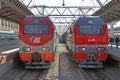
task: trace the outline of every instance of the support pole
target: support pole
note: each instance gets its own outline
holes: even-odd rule
[[[114,22],[110,23],[110,36],[113,37],[114,37],[114,33],[113,29],[114,27],[114,23],[112,23]]]
[[[0,9],[2,9],[2,5],[0,0]]]

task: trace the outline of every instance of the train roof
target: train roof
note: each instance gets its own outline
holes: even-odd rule
[[[47,19],[51,21],[52,20],[48,17],[50,16],[40,15],[30,15],[26,16],[23,20],[27,20],[28,18],[37,19]]]
[[[46,15],[29,15],[26,17],[29,17],[34,18],[32,17],[36,18],[34,17],[38,18],[36,17],[46,18],[50,18]]]
[[[101,17],[97,16],[88,16],[86,17],[79,17],[75,22],[75,23],[80,24],[105,24],[105,22]]]

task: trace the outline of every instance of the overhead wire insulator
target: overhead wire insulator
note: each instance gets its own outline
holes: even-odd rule
[[[63,1],[62,7],[63,6],[65,6],[64,0]]]

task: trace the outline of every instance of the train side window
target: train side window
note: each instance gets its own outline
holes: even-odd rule
[[[100,34],[103,34],[104,32],[104,26],[100,27]]]

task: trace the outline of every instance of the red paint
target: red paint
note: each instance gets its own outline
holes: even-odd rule
[[[49,18],[40,18],[39,23],[40,24],[48,24],[50,28],[50,31],[49,32],[51,33],[47,34],[23,34],[23,25],[26,24],[34,24],[34,22],[32,18],[26,18],[20,23],[19,30],[19,36],[20,40],[26,44],[30,45],[31,46],[39,46],[43,45],[47,43],[53,38],[54,34],[54,26],[52,22],[51,22]],[[40,43],[34,43],[30,41],[31,36],[32,37],[36,37],[40,38]]]
[[[41,53],[41,59],[46,61],[53,60],[54,60],[54,53]]]
[[[96,55],[96,60],[106,60],[108,58],[108,54],[106,53],[96,53],[95,57]]]
[[[86,34],[88,35],[84,34],[79,34],[78,29],[78,25],[76,24],[74,24],[73,32],[74,36],[74,44],[76,45],[80,45],[78,44],[83,45],[107,45],[108,43],[108,33],[107,26],[105,23],[104,28],[104,34]],[[90,40],[95,39],[92,41],[88,41],[89,38]]]
[[[85,53],[74,53],[73,55],[75,60],[86,60],[87,58],[87,54]]]
[[[32,54],[28,53],[23,53],[19,54],[21,60],[24,61],[28,61],[32,60]]]
[[[41,53],[40,55],[40,59],[45,61],[54,60],[54,53]],[[30,53],[23,53],[19,54],[21,60],[24,61],[28,61],[32,60],[32,54]]]

